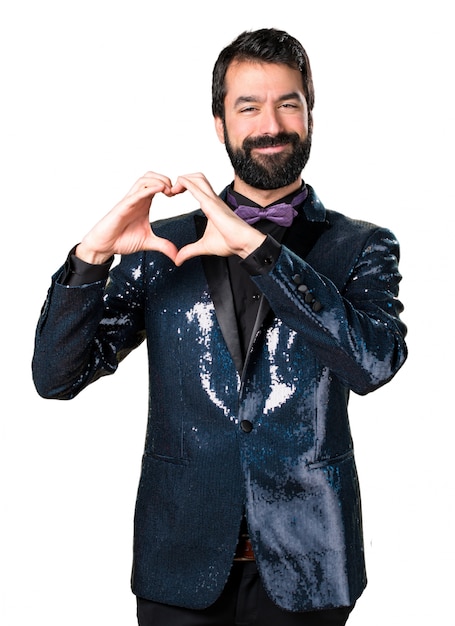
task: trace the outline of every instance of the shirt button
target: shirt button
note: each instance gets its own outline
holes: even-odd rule
[[[258,300],[260,299],[260,294],[254,294],[253,296],[253,300],[257,301]]]
[[[251,421],[247,420],[242,420],[240,423],[240,427],[242,431],[246,433],[250,433],[252,431],[253,427],[253,425]]]

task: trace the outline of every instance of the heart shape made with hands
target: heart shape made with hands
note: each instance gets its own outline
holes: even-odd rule
[[[90,231],[76,248],[76,255],[84,261],[97,264],[104,263],[114,254],[126,255],[142,251],[160,251],[179,266],[187,260],[200,255],[228,256],[237,255],[244,258],[265,241],[265,236],[238,217],[213,190],[211,186],[203,174],[180,175],[174,185],[169,178],[151,171],[138,180],[125,197],[103,218]],[[150,222],[150,209],[154,196],[161,193],[169,198],[182,194],[188,190],[196,200],[207,219],[207,225],[201,238],[184,246],[179,250],[172,241],[156,235]]]
[[[153,221],[151,225],[153,236],[151,249],[157,250],[165,254],[178,266],[182,265],[185,261],[193,257],[205,254],[222,254],[226,252],[221,234],[214,225],[210,223],[211,218],[216,210],[221,213],[233,213],[215,192],[203,174],[198,173],[178,177],[174,185],[169,178],[163,176],[161,188],[153,193],[152,198],[160,194],[170,199],[189,191],[196,200],[207,218],[207,226],[202,236],[199,240],[185,245],[179,250],[172,241],[157,236],[153,231]],[[150,188],[156,188],[156,180],[152,180]],[[147,183],[144,187],[148,187]]]
[[[171,198],[188,190],[198,202],[201,209],[207,218],[207,226],[201,238],[195,242],[187,244],[178,250],[172,242],[155,236],[155,242],[159,250],[168,256],[178,266],[193,257],[203,255],[227,256],[238,255],[244,258],[260,245],[265,240],[265,235],[256,230],[239,218],[215,192],[203,174],[198,174],[180,176],[172,187],[167,186],[159,192]]]

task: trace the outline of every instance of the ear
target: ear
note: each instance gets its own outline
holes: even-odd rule
[[[222,119],[218,116],[215,116],[214,121],[215,125],[215,129],[219,140],[221,143],[225,143],[224,134],[224,123]]]

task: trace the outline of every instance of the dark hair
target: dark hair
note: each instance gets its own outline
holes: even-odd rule
[[[298,40],[291,36],[287,32],[275,29],[261,29],[254,31],[245,31],[240,35],[229,45],[222,50],[216,62],[213,70],[212,91],[212,109],[213,115],[224,119],[224,101],[226,93],[225,78],[228,67],[234,61],[253,61],[265,63],[282,63],[301,72],[303,87],[309,113],[313,110],[314,102],[314,90],[310,62],[305,50]]]

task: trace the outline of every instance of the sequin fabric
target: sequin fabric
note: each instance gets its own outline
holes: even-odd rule
[[[306,610],[354,604],[366,585],[359,490],[347,410],[349,393],[367,394],[391,380],[406,359],[405,327],[400,320],[398,245],[390,231],[326,211],[311,188],[304,208],[310,221],[328,220],[330,226],[304,260],[285,244],[272,271],[251,277],[274,311],[255,338],[241,374],[234,366],[220,320],[225,313],[215,308],[201,259],[194,259],[177,268],[161,254],[147,253],[126,257],[111,273],[107,286],[102,282],[75,288],[59,284],[60,271],[55,274],[38,325],[33,366],[36,387],[43,397],[70,399],[99,377],[114,372],[124,357],[146,339],[149,358],[149,416],[135,516],[133,591],[144,598],[200,609],[214,602],[225,585],[235,551],[241,517],[245,506],[253,548],[265,587],[278,605],[289,610]],[[180,246],[196,237],[193,214],[155,224],[155,231]]]

